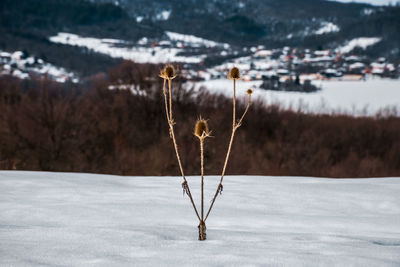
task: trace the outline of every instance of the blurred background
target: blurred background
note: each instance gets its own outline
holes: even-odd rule
[[[207,118],[214,137],[206,141],[206,174],[220,174],[229,139],[232,114],[232,82],[226,78],[228,70],[235,65],[241,70],[242,79],[238,82],[239,114],[243,113],[248,88],[254,88],[253,103],[243,125],[237,133],[227,174],[240,174],[354,177],[400,176],[400,3],[395,1],[257,0],[238,1],[216,0],[153,0],[1,0],[0,6],[0,169],[106,173],[126,175],[179,175],[178,169],[165,118],[162,94],[162,80],[157,76],[164,64],[171,63],[177,68],[179,76],[173,81],[174,109],[176,116],[176,132],[186,174],[198,174],[200,165],[198,143],[192,133],[197,116]]]

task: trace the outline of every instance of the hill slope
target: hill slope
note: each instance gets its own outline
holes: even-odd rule
[[[55,0],[5,0],[0,2],[0,50],[10,51],[23,50],[57,66],[64,67],[85,76],[97,73],[121,62],[88,50],[51,43],[48,38],[60,32],[67,32],[92,37],[120,39],[135,42],[143,37],[151,38],[155,42],[162,40],[166,31],[193,35],[219,42],[228,43],[236,47],[263,45],[270,48],[287,46],[317,49],[334,48],[347,41],[359,37],[377,37],[383,39],[380,43],[366,52],[373,57],[383,56],[393,58],[400,58],[400,7],[378,7],[366,4],[344,3],[321,0],[268,0],[262,1],[254,0],[234,2],[223,0],[208,1],[204,0],[192,0],[188,1],[174,0],[167,1],[159,0],[152,1],[138,0],[94,0],[90,1],[78,0],[71,1]]]

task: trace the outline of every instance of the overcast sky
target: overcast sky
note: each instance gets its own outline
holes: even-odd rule
[[[352,2],[369,3],[375,5],[387,5],[391,3],[395,4],[396,2],[397,4],[398,0],[337,0],[335,1],[344,2]]]

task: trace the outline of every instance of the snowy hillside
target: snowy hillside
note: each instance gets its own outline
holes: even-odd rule
[[[247,177],[235,176],[225,177],[224,190],[207,222],[208,240],[204,242],[197,241],[197,221],[186,196],[182,198],[181,181],[180,177],[125,177],[104,175],[1,171],[0,179],[0,266],[7,266],[92,266],[256,266],[400,266],[400,179],[396,178],[335,180],[331,179],[292,177]],[[211,197],[218,177],[206,177],[206,196]],[[199,177],[191,177],[188,182],[192,184],[194,196],[198,196]]]
[[[205,57],[203,55],[196,57],[187,57],[177,56],[178,53],[182,52],[182,49],[157,47],[153,48],[147,47],[137,47],[129,45],[126,41],[115,39],[101,39],[89,37],[84,37],[74,34],[60,32],[55,36],[48,38],[51,42],[74,46],[78,46],[87,48],[96,52],[108,55],[114,58],[122,58],[134,61],[138,63],[160,63],[175,62],[198,63]],[[171,35],[177,40],[178,36]],[[179,37],[182,37],[180,34]]]

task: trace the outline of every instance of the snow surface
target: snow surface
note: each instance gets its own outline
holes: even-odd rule
[[[126,42],[122,40],[108,39],[101,39],[89,37],[83,37],[75,34],[59,32],[58,35],[48,38],[51,42],[75,46],[85,47],[96,52],[108,55],[115,58],[120,58],[132,60],[138,63],[162,63],[173,62],[196,63],[201,62],[205,57],[204,55],[196,56],[180,56],[176,55],[184,50],[176,48],[150,47],[139,47],[131,46]]]
[[[253,98],[260,98],[268,103],[273,104],[277,103],[287,108],[300,109],[305,112],[314,113],[342,113],[356,115],[375,115],[376,113],[385,109],[396,109],[400,112],[400,80],[382,79],[368,79],[365,81],[313,81],[314,84],[322,88],[322,90],[313,93],[285,92],[266,90],[258,88],[263,81],[250,81],[252,82],[239,81],[237,85],[238,96],[245,97],[245,91],[249,88],[255,88]],[[232,96],[232,81],[225,79],[213,80],[198,83],[197,88],[204,86],[213,92],[225,94],[230,97]]]
[[[181,177],[127,177],[104,175],[60,173],[0,171],[0,266],[242,266],[400,266],[400,178],[356,179],[339,180],[322,178],[286,177],[230,176],[225,178],[223,195],[219,197],[207,222],[207,241],[201,242],[197,240],[197,220],[187,197],[182,196]],[[214,192],[218,177],[213,176],[205,178],[206,186],[205,194],[208,200]],[[198,202],[200,178],[188,177],[193,194]]]
[[[357,47],[362,47],[360,48],[365,49],[369,46],[375,45],[377,43],[381,41],[381,38],[377,37],[359,37],[361,38],[357,38],[353,39],[343,46],[336,49],[340,52],[343,53],[348,53],[350,52]]]

